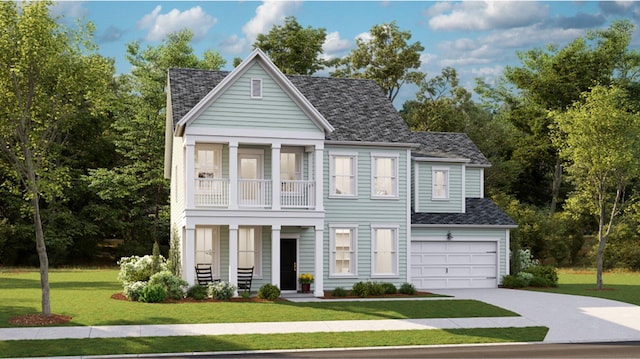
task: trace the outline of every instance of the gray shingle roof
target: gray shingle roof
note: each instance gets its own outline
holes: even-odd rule
[[[456,158],[466,158],[470,160],[469,164],[487,166],[491,164],[477,147],[465,133],[433,132],[412,132],[412,142],[421,144],[419,148],[413,151],[413,155],[417,157]]]
[[[489,198],[466,198],[466,213],[420,213],[412,212],[411,219],[411,224],[434,225],[480,225],[509,226],[514,226],[517,224],[505,213]]]
[[[394,142],[405,143],[411,141],[411,132],[390,101],[376,83],[372,80],[302,76],[286,76],[294,85],[324,117],[336,130],[329,134],[325,139],[339,141],[380,142]],[[174,68],[169,70],[169,77],[171,93],[172,113],[174,125],[209,92],[227,76],[229,72],[203,70],[195,69],[180,69]]]

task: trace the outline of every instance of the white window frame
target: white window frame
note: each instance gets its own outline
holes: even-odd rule
[[[263,80],[260,78],[251,78],[250,81],[250,97],[253,99],[262,99],[263,97]],[[257,92],[256,94],[256,89],[255,85],[257,85]]]
[[[329,156],[330,160],[329,169],[330,188],[329,197],[332,198],[357,198],[358,194],[358,157],[357,153],[350,153],[330,152]],[[352,165],[351,170],[352,172],[350,176],[352,180],[351,189],[352,193],[343,194],[336,193],[336,180],[335,159],[338,157],[342,157],[351,158]]]
[[[213,278],[220,278],[220,230],[218,226],[195,226],[194,254],[194,258],[196,265],[200,263],[211,264],[212,268],[212,274]],[[212,245],[211,252],[212,259],[212,263],[207,263],[199,261],[197,257],[198,248],[198,244],[200,240],[200,236],[204,235],[203,231],[211,231]]]
[[[282,147],[280,154],[281,155],[280,170],[280,181],[286,181],[291,180],[283,178],[282,165],[282,154],[295,154],[295,167],[294,171],[295,173],[295,177],[294,181],[299,181],[303,180],[303,150],[300,148]],[[288,186],[281,185],[281,192],[285,192],[290,193],[295,192],[299,192],[300,189],[299,186],[295,185],[287,187]]]
[[[201,178],[222,178],[223,169],[222,166],[222,144],[196,143],[194,151],[194,176],[196,179]],[[198,155],[199,151],[213,151],[213,163],[211,164],[211,168],[206,168],[200,161]]]
[[[376,224],[371,226],[371,271],[372,277],[379,278],[397,277],[399,274],[399,225],[394,225]],[[392,241],[393,241],[391,250],[391,266],[392,272],[377,273],[376,268],[376,254],[378,253],[377,246],[377,238],[378,230],[392,230]]]
[[[432,200],[448,200],[450,197],[450,167],[438,167],[434,166],[432,169]],[[444,173],[444,182],[445,180],[444,187],[444,196],[437,195],[438,191],[436,190],[437,182],[436,184],[437,173],[440,172]]]
[[[376,199],[398,199],[399,197],[398,179],[399,167],[399,154],[392,155],[388,154],[379,154],[371,153],[371,198]],[[391,194],[380,194],[376,192],[377,188],[376,188],[378,176],[377,177],[378,159],[391,159],[393,168],[392,167],[391,184]]]
[[[262,227],[258,226],[239,226],[238,231],[238,267],[241,267],[240,262],[240,258],[241,252],[251,252],[241,250],[241,245],[240,241],[241,237],[241,230],[254,229],[254,239],[253,237],[254,245],[254,270],[253,274],[255,278],[262,279]]]
[[[357,248],[358,228],[358,224],[330,224],[329,227],[330,233],[329,276],[335,278],[348,278],[357,277],[357,267],[358,253]],[[336,272],[335,268],[336,260],[336,230],[347,230],[351,231],[350,244],[349,272],[346,273],[342,272]]]

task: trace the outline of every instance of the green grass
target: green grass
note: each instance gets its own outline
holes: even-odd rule
[[[559,286],[556,288],[526,288],[529,289],[557,293],[577,295],[597,297],[620,301],[636,305],[640,305],[640,273],[636,272],[613,271],[604,273],[603,278],[604,290],[595,290],[596,274],[594,270],[581,270],[561,269],[559,272]]]
[[[102,355],[197,352],[222,351],[271,350],[325,348],[422,345],[520,342],[543,341],[548,329],[544,327],[530,327],[526,328],[492,328],[470,329],[430,330],[347,332],[337,333],[315,333],[201,336],[185,337],[154,337],[115,339],[81,339],[0,341],[0,357],[70,356],[91,355]]]
[[[253,303],[225,302],[212,302],[169,304],[151,304],[110,299],[112,294],[121,292],[122,288],[116,279],[117,269],[104,270],[55,270],[50,273],[52,312],[73,317],[66,325],[88,326],[95,325],[206,323],[297,321],[396,319],[518,316],[514,313],[482,302],[470,300],[361,301],[351,302],[328,301],[309,303],[277,302]],[[12,327],[7,321],[14,316],[40,312],[39,273],[31,271],[0,271],[0,327]]]

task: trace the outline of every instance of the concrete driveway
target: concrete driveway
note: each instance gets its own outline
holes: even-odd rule
[[[599,298],[519,290],[494,288],[492,289],[455,289],[433,290],[434,293],[450,295],[458,299],[474,299],[513,311],[539,324],[550,328],[544,342],[562,343],[583,342],[640,341],[640,306]]]

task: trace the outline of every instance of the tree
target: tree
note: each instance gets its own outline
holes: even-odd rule
[[[376,81],[385,92],[390,100],[394,100],[402,86],[407,83],[419,84],[424,78],[424,73],[411,70],[420,68],[420,53],[424,48],[419,41],[408,45],[411,35],[409,31],[400,31],[395,22],[373,26],[370,31],[371,39],[367,40],[362,38],[356,39],[356,47],[349,55],[337,62],[339,66],[331,75],[337,77],[351,77],[372,79]]]
[[[624,89],[614,86],[595,86],[591,91],[582,94],[582,102],[577,102],[565,112],[555,112],[556,130],[553,144],[559,148],[561,157],[567,161],[567,170],[575,189],[567,203],[567,209],[573,213],[579,214],[585,211],[595,217],[598,225],[597,269],[596,282],[597,289],[603,289],[602,277],[604,253],[607,240],[613,229],[625,203],[625,190],[629,183],[640,176],[640,114]]]
[[[114,71],[112,63],[95,53],[95,46],[91,43],[92,26],[79,24],[77,29],[66,29],[49,15],[50,2],[17,3],[3,1],[0,5],[0,26],[3,30],[0,36],[0,122],[0,152],[21,184],[24,198],[28,201],[33,223],[37,253],[39,258],[42,295],[42,314],[51,315],[50,292],[48,277],[49,261],[41,208],[44,203],[50,203],[61,195],[70,182],[69,169],[59,161],[75,122],[86,116],[96,115],[105,110],[107,95]]]
[[[274,25],[268,34],[259,34],[252,48],[260,48],[284,74],[290,74],[311,75],[324,68],[325,64],[324,60],[318,56],[323,52],[322,46],[326,37],[326,31],[324,28],[314,29],[310,27],[304,28],[298,23],[295,17],[287,17],[283,26]]]
[[[172,67],[199,68],[217,70],[226,63],[217,52],[207,51],[201,60],[194,53],[190,43],[193,33],[187,29],[170,34],[156,47],[150,46],[143,50],[137,42],[129,43],[127,47],[127,58],[133,67],[131,73],[118,77],[118,103],[112,109],[115,119],[111,127],[112,137],[120,161],[112,168],[100,168],[92,170],[87,178],[91,188],[105,201],[117,208],[122,226],[122,236],[129,245],[129,250],[135,252],[148,251],[151,245],[148,241],[156,242],[169,237],[168,216],[168,202],[169,186],[163,175],[166,91],[168,69]]]

